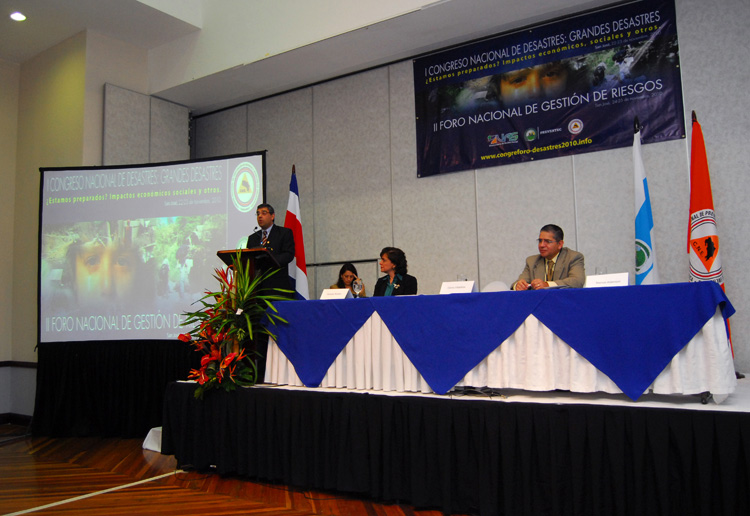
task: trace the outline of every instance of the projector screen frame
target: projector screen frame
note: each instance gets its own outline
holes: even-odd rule
[[[266,150],[197,159],[115,166],[41,167],[39,192],[38,255],[37,255],[37,342],[171,340],[185,329],[178,326],[182,316],[211,284],[213,269],[223,266],[216,256],[218,250],[244,247],[244,242],[255,226],[254,212],[258,204],[266,203]],[[83,286],[92,287],[94,273],[85,282],[70,272],[103,267],[104,258],[80,258],[81,253],[71,250],[74,241],[78,247],[115,248],[115,242],[120,250],[124,241],[130,245],[131,257],[114,256],[114,251],[106,258],[109,264],[126,264],[133,255],[141,267],[108,282],[115,285],[120,296],[113,303],[110,294],[101,298],[81,294]],[[152,235],[161,229],[160,241],[164,241],[170,225],[199,227],[208,235],[192,230],[181,247],[188,247],[188,258],[180,264],[179,281],[172,256],[162,258],[166,250],[158,251],[157,237]],[[122,277],[134,278],[153,296],[141,300],[135,286],[125,296]],[[179,293],[179,310],[157,295],[157,290],[166,283],[167,293],[158,295],[173,298]],[[52,258],[50,256],[51,231],[59,242]],[[167,271],[167,281],[159,281],[159,268],[173,267]],[[200,275],[199,286],[184,280]],[[138,209],[132,216],[122,216],[130,208]],[[195,219],[203,217],[210,222],[201,226]],[[200,251],[200,260],[190,255],[191,251]],[[223,232],[224,240],[218,245],[217,236]],[[98,260],[99,265],[92,265],[84,260]],[[89,207],[102,209],[89,215]],[[138,302],[149,308],[141,313]],[[150,200],[150,204],[139,206],[137,203]],[[176,231],[176,238],[186,236]],[[203,268],[194,266],[199,261]]]

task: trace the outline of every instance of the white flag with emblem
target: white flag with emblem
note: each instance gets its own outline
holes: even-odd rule
[[[640,128],[636,119],[636,127],[634,135],[633,152],[635,187],[635,217],[636,285],[647,284],[659,284],[657,265],[653,242],[653,230],[654,226],[647,180],[641,154]]]

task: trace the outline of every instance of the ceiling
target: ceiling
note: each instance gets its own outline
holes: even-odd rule
[[[613,3],[612,0],[528,0],[521,2],[510,0],[444,0],[430,4],[419,10],[251,63],[243,64],[158,91],[147,92],[159,97],[188,107],[196,115],[279,93],[373,67],[405,59],[467,41],[500,33]],[[81,31],[90,30],[147,49],[155,48],[200,29],[137,0],[0,0],[0,60],[21,63]],[[11,21],[8,14],[21,9],[29,18],[22,23]]]
[[[21,63],[49,48],[87,29],[148,49],[154,48],[199,29],[194,26],[135,0],[0,0],[0,59],[17,63]],[[19,23],[10,19],[9,14],[15,11],[21,11],[27,16],[27,20]]]

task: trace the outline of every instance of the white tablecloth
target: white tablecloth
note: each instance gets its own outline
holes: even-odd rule
[[[555,335],[531,314],[518,329],[466,375],[456,386],[464,386],[520,389],[534,391],[564,390],[574,392],[592,392],[621,393],[620,389],[607,377]],[[432,393],[431,389],[404,353],[376,311],[348,343],[329,369],[320,386],[332,388],[383,391]],[[717,309],[716,313],[693,339],[677,354],[648,389],[656,394],[696,394],[710,391],[719,403],[735,390],[736,378],[722,313]],[[273,340],[269,340],[265,382],[280,385],[302,386],[294,368]]]

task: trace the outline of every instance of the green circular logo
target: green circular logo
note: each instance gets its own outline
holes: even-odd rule
[[[648,244],[641,240],[636,240],[635,244],[636,250],[636,275],[645,272],[650,269],[653,263],[653,257],[652,250]]]

